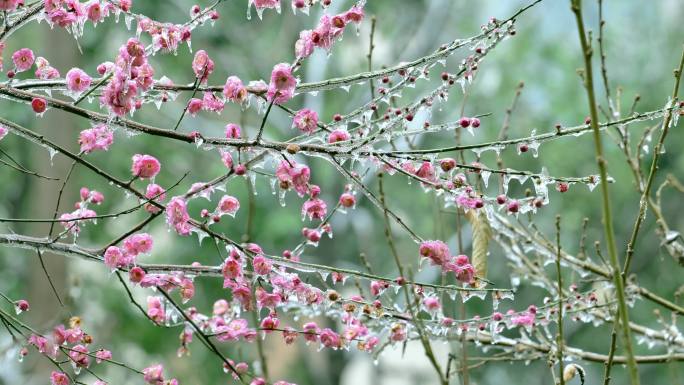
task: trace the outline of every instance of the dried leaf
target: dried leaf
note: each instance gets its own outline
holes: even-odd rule
[[[475,267],[476,276],[486,280],[487,272],[487,267],[488,249],[489,241],[492,235],[492,231],[488,220],[483,210],[469,210],[465,215],[472,227],[472,243],[473,247],[471,259],[474,269]],[[478,280],[477,286],[484,286],[485,282]]]

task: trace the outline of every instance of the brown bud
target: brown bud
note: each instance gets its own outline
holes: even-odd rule
[[[290,144],[286,147],[286,151],[290,154],[296,154],[300,149],[299,145],[295,144]]]
[[[333,290],[329,290],[327,293],[327,298],[331,301],[335,302],[339,300],[340,298],[340,294]]]

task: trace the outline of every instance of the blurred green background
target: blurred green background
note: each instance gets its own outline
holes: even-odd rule
[[[197,342],[192,344],[190,357],[176,358],[180,329],[155,328],[134,309],[119,284],[105,267],[46,254],[46,263],[67,306],[62,309],[52,295],[34,252],[0,247],[0,290],[14,298],[27,298],[33,309],[22,318],[44,331],[76,314],[83,318],[83,329],[95,337],[95,345],[110,348],[116,358],[139,368],[163,361],[169,377],[175,376],[184,384],[231,384],[230,376],[222,371],[218,361]],[[490,113],[475,136],[463,135],[468,144],[495,139],[519,81],[526,83],[511,122],[510,137],[550,131],[557,122],[567,126],[581,124],[588,113],[585,93],[575,69],[581,66],[576,29],[568,1],[546,0],[520,17],[516,25],[517,35],[501,44],[483,60],[464,109],[466,115]],[[622,108],[627,111],[635,95],[640,94],[639,112],[663,108],[672,89],[672,69],[679,59],[684,38],[684,3],[680,0],[609,0],[605,2],[607,58],[613,95],[622,87]],[[494,0],[402,0],[398,1],[368,1],[366,14],[377,18],[373,67],[377,69],[426,55],[450,40],[477,35],[490,16],[506,18],[527,2]],[[292,61],[294,44],[300,30],[314,28],[322,12],[315,6],[309,16],[293,16],[288,4],[281,15],[266,10],[263,21],[245,19],[246,0],[220,4],[221,19],[213,26],[203,26],[193,32],[192,49],[205,49],[217,64],[209,83],[220,84],[231,74],[246,80],[268,79],[273,64]],[[419,346],[411,344],[405,357],[395,351],[382,357],[378,367],[363,353],[321,351],[300,342],[286,349],[278,336],[268,336],[265,343],[272,378],[303,384],[436,384]],[[197,151],[194,145],[140,135],[128,138],[119,129],[111,150],[88,155],[88,159],[121,179],[128,179],[131,155],[148,152],[163,163],[157,183],[168,187],[187,171],[190,175],[175,192],[186,191],[192,182],[207,181],[225,172],[215,152]],[[72,67],[79,67],[94,75],[97,64],[114,58],[118,48],[134,33],[110,20],[94,29],[91,24],[77,41],[61,29],[51,30],[45,23],[29,25],[9,39],[4,55],[6,66],[13,51],[28,46],[65,74]],[[362,269],[358,254],[364,252],[376,272],[392,277],[397,275],[384,239],[381,213],[363,197],[352,215],[336,215],[333,220],[334,236],[306,254],[306,261]],[[456,253],[455,216],[441,211],[432,194],[424,194],[416,183],[407,185],[405,176],[385,177],[388,205],[425,239],[444,239]],[[300,200],[289,194],[287,206],[281,208],[266,179],[258,180],[252,239],[273,255],[296,245],[300,239]],[[563,139],[541,145],[538,159],[510,148],[502,152],[506,166],[538,172],[544,165],[553,176],[584,176],[597,173],[590,135]],[[562,214],[564,249],[576,252],[582,218],[589,217],[589,241],[602,240],[598,190],[592,193],[584,186],[574,186],[564,195],[551,192],[551,202],[534,219],[541,228],[552,229],[555,214]],[[0,168],[0,217],[43,218],[52,215],[60,182],[45,182],[4,167]],[[357,36],[350,26],[330,57],[319,51],[307,60],[299,74],[305,83],[365,71],[370,19],[365,19]],[[632,267],[640,283],[670,300],[681,283],[682,269],[660,249],[651,215],[645,223]],[[89,122],[52,109],[39,119],[24,105],[1,100],[0,114],[76,151],[78,134]],[[610,187],[621,253],[633,226],[639,200],[622,153],[612,141],[606,141],[609,173],[618,181]],[[213,245],[206,240],[199,248],[196,237],[181,238],[169,233],[161,217],[146,228],[156,241],[149,263],[218,263]],[[552,381],[545,361],[529,363],[492,362],[471,371],[471,384],[519,383],[548,384]],[[20,365],[5,330],[0,335],[0,384],[47,384],[50,365],[33,357]],[[244,112],[229,104],[221,116],[206,112],[185,119],[179,130],[221,137],[225,123],[238,122],[249,135],[255,135],[261,118],[253,108]],[[349,111],[368,100],[368,85],[352,87],[350,94],[340,90],[298,96],[287,104],[292,108],[312,107],[326,121],[337,112]],[[82,185],[105,193],[105,203],[95,209],[100,214],[119,211],[136,204],[92,173],[77,166],[59,211],[70,211]],[[31,169],[55,177],[64,177],[70,163],[57,154],[52,165],[47,151],[11,134],[0,143],[0,147]],[[146,217],[140,212],[85,227],[77,243],[99,248]],[[192,83],[191,54],[184,45],[176,55],[157,55],[150,60],[156,70],[155,78],[165,75],[177,83]],[[566,331],[567,344],[602,353],[608,351],[610,324],[598,328],[569,322]],[[137,1],[132,10],[162,21],[185,22],[191,1]],[[323,198],[332,205],[346,183],[328,163],[308,158],[313,182],[323,187]],[[684,138],[679,128],[670,131],[656,186],[668,172],[684,180],[684,157],[678,149]],[[227,191],[241,198],[243,206],[236,219],[224,221],[216,227],[234,239],[245,239],[247,196],[245,179],[231,179]],[[150,103],[135,118],[160,127],[173,127],[189,95],[183,94],[159,111]],[[208,312],[214,300],[226,296],[218,279],[200,278],[191,305]],[[681,364],[641,366],[645,383],[684,383]],[[675,231],[684,227],[682,195],[669,191],[664,195],[666,216]],[[500,249],[493,245],[489,277],[500,287],[508,287],[510,270]],[[293,136],[288,116],[275,108],[266,127],[266,138],[281,139]],[[464,95],[457,89],[431,120],[435,123],[458,119]],[[101,365],[94,369],[112,384],[143,383],[141,379],[118,367]],[[505,302],[502,307],[520,309],[542,300],[546,293],[523,283],[514,303]],[[405,262],[417,264],[417,247],[400,228],[393,229]],[[634,321],[658,328],[650,305],[639,301],[631,314]],[[251,363],[255,356],[251,346],[222,344],[229,357]],[[45,236],[47,225],[1,224],[2,231]],[[424,148],[454,144],[453,134],[445,133],[423,137],[418,144]],[[491,313],[491,300],[467,302],[467,315]],[[586,21],[595,32],[598,26],[596,1],[585,1]],[[602,364],[586,364],[589,385],[602,379]],[[353,2],[334,0],[330,13],[346,10]],[[417,280],[439,280],[433,269],[423,269]],[[625,383],[624,369],[616,365],[614,384]],[[198,199],[189,206],[192,216],[208,203]],[[497,167],[492,151],[482,158],[486,166]],[[449,59],[448,68],[454,73],[462,52]],[[596,84],[601,104],[606,106],[602,85]],[[135,296],[143,301],[148,292],[136,289]],[[365,180],[375,189],[378,181],[372,175]],[[529,183],[510,192],[520,196]],[[638,345],[639,354],[657,352]],[[463,253],[469,253],[467,228]],[[445,353],[448,347],[436,342],[438,350]],[[473,346],[469,355],[483,354]],[[427,91],[419,86],[411,95]],[[633,128],[641,133],[645,125]],[[490,183],[490,195],[497,192]]]

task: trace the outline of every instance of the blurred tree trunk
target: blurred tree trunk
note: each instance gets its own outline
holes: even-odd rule
[[[31,292],[25,293],[31,302],[31,324],[43,332],[57,323],[64,322],[71,312],[61,307],[48,281],[37,254],[33,252],[28,252],[25,276],[27,283],[24,287]],[[45,22],[27,29],[32,32],[32,36],[43,36],[33,42],[42,42],[42,47],[32,46],[38,56],[43,56],[50,61],[51,65],[59,69],[62,76],[76,63],[74,59],[78,54],[74,39],[61,28],[50,30]],[[30,177],[25,187],[22,214],[17,217],[43,218],[52,216],[63,181],[48,181]],[[58,144],[68,149],[74,149],[76,135],[74,118],[68,114],[52,109],[41,118],[31,119],[28,128],[36,131]],[[72,162],[59,154],[55,155],[51,164],[50,156],[46,150],[31,144],[25,153],[29,155],[26,163],[35,171],[42,174],[62,178],[66,176]],[[69,306],[67,276],[68,262],[64,256],[44,252],[43,259],[47,270],[62,300]],[[65,187],[60,205],[60,213],[73,210],[73,204],[77,187],[73,181],[78,171],[78,167],[71,176],[70,183]],[[56,368],[48,361],[38,357],[37,368],[31,368],[32,364],[24,366],[30,373],[48,373]],[[46,237],[50,228],[50,223],[28,225],[25,233],[39,237]],[[44,384],[49,379],[41,377],[28,379],[29,384]],[[65,229],[56,223],[53,234],[57,234]]]

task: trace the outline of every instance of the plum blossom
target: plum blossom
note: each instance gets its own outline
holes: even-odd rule
[[[84,345],[80,345],[80,344],[75,346],[69,351],[68,355],[74,365],[80,367],[89,367],[90,359],[88,350]]]
[[[232,102],[240,104],[245,101],[248,95],[248,91],[241,80],[235,76],[231,76],[227,78],[227,79],[222,92],[226,99]]]
[[[50,377],[51,385],[69,385],[70,381],[68,377],[65,373],[56,371],[53,371]]]
[[[336,349],[340,348],[342,344],[339,334],[328,328],[324,328],[326,329],[321,330],[319,334],[319,339],[322,345],[327,348],[331,348]]]
[[[185,236],[190,234],[191,230],[189,221],[191,220],[187,211],[187,206],[185,200],[178,196],[171,199],[166,208],[166,214],[167,224],[173,227],[178,234]]]
[[[46,59],[42,57],[38,57],[35,62],[37,68],[35,72],[35,76],[42,80],[48,80],[57,78],[61,77],[59,71],[50,65]]]
[[[233,196],[228,195],[224,195],[219,202],[217,209],[221,215],[223,214],[227,214],[234,217],[236,212],[239,210],[240,206],[239,200]]]
[[[301,212],[303,218],[307,217],[311,220],[315,219],[320,220],[324,219],[326,215],[327,211],[327,207],[326,203],[322,200],[318,198],[313,198],[304,202]]]
[[[147,60],[147,54],[145,49],[141,42],[134,38],[132,38],[119,48],[119,53],[113,65],[105,65],[102,69],[98,65],[98,72],[102,73],[103,70],[107,72],[112,72],[111,80],[104,89],[100,98],[100,103],[108,107],[110,111],[118,116],[122,116],[136,108],[136,99],[139,92],[148,90],[152,87],[153,83],[154,70]]]
[[[271,76],[267,92],[267,100],[276,104],[282,104],[291,99],[294,95],[294,93],[297,82],[292,73],[292,69],[288,63],[281,63],[274,66]]]
[[[148,155],[135,154],[132,159],[133,161],[132,167],[131,169],[133,176],[145,179],[155,177],[159,173],[161,166],[158,160],[152,156]]]
[[[110,269],[114,269],[126,266],[133,262],[133,258],[125,254],[123,250],[116,246],[110,246],[105,250],[104,257],[104,262]]]
[[[157,364],[143,369],[143,378],[148,384],[153,385],[160,385],[164,382],[163,369],[163,365]]]
[[[230,123],[225,126],[225,134],[227,139],[239,139],[241,135],[241,128],[238,124]]]
[[[308,191],[308,184],[310,176],[310,169],[306,165],[298,164],[294,162],[284,160],[280,162],[275,174],[279,181],[281,189],[286,189],[293,187],[300,196],[304,196]]]
[[[34,54],[32,50],[28,48],[22,48],[13,53],[12,58],[15,68],[15,72],[18,73],[23,72],[29,70],[33,66],[35,59]]]
[[[451,255],[448,246],[444,242],[437,240],[431,241],[425,241],[421,243],[419,250],[420,255],[425,258],[429,259],[432,265],[443,266],[447,263]]]
[[[19,4],[23,4],[23,0],[0,0],[0,10],[7,11],[13,11],[17,8]]]
[[[155,296],[147,296],[147,315],[155,322],[160,324],[164,322],[166,318],[165,310],[160,298]]]
[[[309,134],[313,132],[317,128],[318,120],[318,114],[314,111],[306,108],[301,110],[296,113],[293,119],[293,127],[297,127],[301,131]]]
[[[328,136],[328,143],[332,144],[337,142],[346,141],[350,139],[350,135],[347,130],[343,129],[335,129],[335,130],[331,132]]]
[[[112,353],[108,350],[102,349],[100,349],[95,353],[96,361],[99,365],[102,361],[111,360],[112,356]]]
[[[214,62],[209,57],[205,50],[199,50],[195,55],[192,64],[192,68],[194,73],[197,78],[202,83],[206,83],[209,75],[213,72],[214,68]]]
[[[125,240],[124,241],[124,249],[127,255],[136,256],[140,254],[146,254],[150,252],[152,248],[153,244],[153,239],[149,234],[145,233],[141,233],[132,235]]]
[[[105,124],[99,124],[91,128],[81,131],[78,142],[79,143],[81,152],[88,153],[98,150],[107,151],[113,142],[113,131]]]
[[[151,183],[146,188],[145,197],[148,199],[161,200],[165,200],[165,189],[161,187],[161,186],[157,184]],[[151,203],[147,203],[145,206],[145,210],[151,213],[156,213],[161,209]]]
[[[67,72],[66,77],[66,81],[67,89],[75,93],[80,93],[86,90],[90,87],[92,81],[91,77],[82,70],[78,68],[73,68]]]

